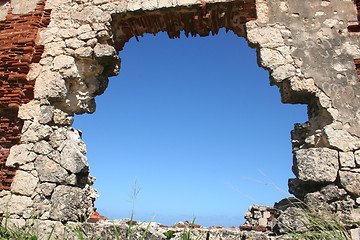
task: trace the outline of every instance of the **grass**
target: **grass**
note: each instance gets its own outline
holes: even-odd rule
[[[194,228],[195,222],[195,216],[191,223],[189,229],[187,229],[185,225],[184,229],[180,235],[180,240],[192,240],[191,236]],[[195,240],[199,240],[204,234],[200,234],[199,236],[195,238]]]
[[[29,240],[37,240],[38,238],[37,234],[33,233],[33,229],[10,228],[6,226],[0,226],[0,238],[1,240],[10,239]]]
[[[182,230],[179,236],[179,239],[182,240],[197,240],[201,239],[201,237],[205,234],[201,234],[195,238],[192,238],[192,235],[195,224],[195,217],[192,222],[191,221],[190,225],[188,229],[185,224],[183,231]],[[178,232],[171,230],[170,230],[163,233],[166,237],[166,239],[170,239],[176,237],[176,233]]]
[[[140,191],[140,189],[137,185],[137,182],[136,179],[133,187],[132,192],[130,196],[130,200],[132,204],[131,216],[129,222],[128,221],[128,226],[126,234],[127,239],[129,240],[137,238],[135,232],[145,223],[143,222],[141,223],[136,225],[136,222],[132,219],[134,219],[135,211],[135,203],[137,198]],[[140,240],[144,240],[154,219],[154,216],[147,225],[147,226],[140,238]],[[114,229],[116,234],[117,232],[117,230],[114,224]],[[117,237],[116,240],[119,240]]]
[[[304,209],[305,218],[304,218],[303,222],[306,229],[304,232],[298,233],[293,232],[288,234],[290,239],[303,240],[351,240],[351,236],[341,222],[333,215],[329,213],[326,217]],[[34,226],[26,226],[22,228],[18,227],[9,227],[6,218],[4,224],[0,228],[0,240],[38,240],[39,236]],[[128,223],[128,227],[126,230],[126,238],[121,238],[117,228],[114,223],[114,228],[115,240],[145,240],[152,221],[149,222],[141,234],[140,228],[145,223],[136,224],[131,218]],[[100,239],[100,237],[96,238],[90,238],[86,233],[86,227],[83,223],[79,223],[74,226],[67,226],[68,228],[74,235],[76,240]],[[199,240],[204,235],[198,235],[197,237],[193,237],[193,233],[195,222],[195,217],[189,226],[184,228],[179,235],[179,240]],[[167,240],[176,237],[176,231],[168,231],[163,233]],[[46,239],[50,240],[54,231],[54,227]],[[70,238],[64,237],[64,240],[68,239],[69,240],[75,238]]]
[[[306,209],[302,209],[305,218],[302,221],[303,224],[306,230],[304,232],[296,233],[294,232],[289,234],[292,238],[290,239],[307,240],[350,240],[352,239],[350,235],[344,225],[331,213],[324,213],[321,215],[313,211]]]
[[[290,215],[290,217],[298,219],[301,225],[301,230],[295,231],[294,226],[286,226],[289,231],[287,235],[290,239],[303,240],[352,240],[351,234],[349,232],[346,227],[350,225],[360,227],[360,222],[344,222],[340,221],[338,217],[333,213],[329,211],[325,210],[321,210],[321,213],[318,209],[307,207],[305,203],[298,199],[300,204],[294,204],[293,207],[300,211],[294,213]]]
[[[34,226],[30,225],[26,225],[23,227],[16,226],[10,227],[8,225],[8,217],[5,217],[4,222],[0,227],[0,239],[3,240],[31,240],[37,240],[39,239],[39,235],[37,230]],[[54,231],[54,227],[53,227],[48,237],[47,236],[47,240],[50,240],[52,235]]]
[[[290,230],[290,234],[284,235],[284,239],[309,240],[351,240],[351,236],[343,224],[331,212],[319,214],[314,210],[306,208],[305,204],[303,204],[297,208],[301,212],[291,217],[296,218],[294,217],[300,218],[300,221],[304,227],[304,232],[295,232],[293,226],[285,226]],[[140,190],[135,182],[132,192],[130,196],[132,204],[131,216],[128,222],[124,233],[119,232],[118,228],[113,222],[113,233],[115,237],[114,240],[146,240],[146,238],[154,218],[151,219],[144,229],[144,222],[138,223],[134,221],[135,209],[135,202]],[[0,240],[39,240],[39,235],[36,226],[33,224],[29,224],[22,227],[16,226],[9,226],[7,215],[0,226]],[[195,217],[190,224],[186,224],[181,232],[178,232],[170,230],[163,233],[167,240],[174,238],[181,240],[200,240],[204,234],[201,234],[196,237],[192,236],[194,235]],[[62,240],[94,240],[102,238],[100,237],[96,238],[87,236],[89,224],[79,222],[78,224],[66,225],[68,232],[72,233],[74,237],[63,236]],[[55,224],[51,231],[47,237],[47,240],[51,239],[55,229]],[[359,227],[360,223],[350,223]]]

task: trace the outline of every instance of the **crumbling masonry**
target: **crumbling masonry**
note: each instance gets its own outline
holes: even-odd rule
[[[345,221],[360,222],[360,95],[359,0],[194,0],[0,0],[0,216],[6,216],[20,225],[33,218],[44,223],[76,221],[93,214],[93,204],[97,195],[85,156],[86,150],[79,131],[71,127],[74,114],[91,113],[95,111],[95,97],[105,91],[109,77],[118,74],[120,61],[118,54],[129,39],[148,33],[167,32],[170,38],[180,37],[180,31],[192,36],[206,36],[217,33],[220,28],[225,28],[248,40],[250,46],[257,49],[259,65],[269,71],[271,84],[279,87],[283,103],[307,104],[309,121],[302,124],[296,124],[292,132],[293,154],[293,171],[297,178],[289,180],[289,191],[311,207],[330,210]],[[256,229],[275,230],[269,223],[274,217],[286,219],[273,213],[274,209],[258,208],[247,213],[248,222],[241,229],[247,231]],[[254,211],[262,212],[262,217],[255,218]],[[277,225],[277,232],[287,231]],[[290,207],[282,211],[295,211]]]

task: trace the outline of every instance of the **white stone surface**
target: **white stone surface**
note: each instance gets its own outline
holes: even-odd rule
[[[7,159],[6,166],[13,167],[16,165],[23,165],[29,162],[31,162],[35,159],[37,155],[33,152],[32,151],[34,145],[32,144],[19,144],[21,145],[16,145],[11,148],[10,154]]]
[[[11,186],[11,190],[13,193],[27,196],[31,196],[33,193],[37,185],[38,181],[39,181],[37,177],[35,177],[31,174],[27,172],[18,170],[16,173],[15,177]]]
[[[45,156],[38,156],[35,162],[35,166],[37,171],[39,175],[39,178],[41,182],[66,183],[65,182],[65,181],[68,176],[68,172],[57,163]]]
[[[63,146],[60,147],[61,152],[61,156],[59,164],[67,170],[71,172],[76,174],[81,172],[85,170],[87,170],[88,166],[87,159],[81,152],[75,144],[71,142],[65,142]]]
[[[335,123],[333,126],[329,125],[324,128],[324,131],[326,135],[328,141],[330,145],[336,148],[340,149],[345,152],[352,151],[360,148],[360,138],[356,137],[352,135],[347,131],[346,132],[345,126],[341,126],[341,123]]]
[[[339,152],[340,166],[343,167],[355,168],[355,156],[353,152]]]
[[[295,151],[294,160],[294,172],[297,177],[301,180],[307,182],[334,182],[337,177],[339,167],[338,158],[338,151],[326,148],[312,148],[310,149],[302,149]]]
[[[67,89],[65,85],[65,81],[64,80],[58,72],[53,72],[49,70],[48,71],[42,72],[42,73],[37,79],[35,85],[35,98],[64,98],[66,95]]]
[[[33,202],[30,197],[15,195],[13,194],[10,199],[8,203],[8,213],[11,214],[15,214],[21,216],[25,213],[25,210],[31,206]]]
[[[15,14],[25,14],[35,10],[37,3],[41,0],[25,0],[27,1],[21,0],[11,0],[12,13]]]
[[[1,6],[0,7],[0,21],[1,21],[5,20],[8,13],[10,9],[10,3],[6,3]]]

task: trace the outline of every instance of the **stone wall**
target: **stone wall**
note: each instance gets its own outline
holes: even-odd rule
[[[129,39],[147,33],[167,32],[170,38],[179,37],[180,31],[193,36],[206,36],[223,28],[232,31],[240,37],[246,37],[250,46],[258,49],[258,65],[270,71],[270,83],[279,87],[283,103],[308,104],[309,122],[297,124],[292,132],[293,154],[293,171],[297,178],[289,180],[289,191],[310,207],[330,210],[346,221],[360,221],[360,114],[359,63],[360,58],[357,1],[347,0],[309,0],[305,5],[299,0],[158,0],[154,1],[130,0],[56,0],[20,2],[13,0],[0,4],[0,55],[1,59],[0,72],[1,145],[0,172],[0,214],[7,212],[8,216],[18,222],[24,223],[26,219],[35,218],[46,221],[77,221],[92,215],[96,191],[91,186],[94,180],[89,174],[85,145],[81,139],[81,132],[71,127],[74,114],[91,113],[95,111],[95,97],[105,91],[109,77],[118,74],[120,62],[118,53]],[[257,219],[253,215],[244,228],[251,230],[258,229],[256,225],[267,228],[265,216]],[[30,25],[25,21],[34,21],[32,30],[23,28]],[[285,207],[282,212],[294,211]]]

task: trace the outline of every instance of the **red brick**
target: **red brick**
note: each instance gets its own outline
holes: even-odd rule
[[[19,15],[8,14],[5,21],[0,23],[0,109],[2,113],[0,117],[0,132],[2,137],[0,139],[0,190],[9,190],[15,173],[15,169],[6,167],[5,163],[8,156],[10,148],[20,142],[20,134],[23,123],[17,116],[18,107],[22,104],[30,101],[34,98],[33,90],[35,82],[28,82],[26,79],[29,69],[30,63],[39,61],[43,52],[43,46],[37,46],[35,43],[36,36],[41,27],[45,27],[50,21],[50,10],[44,10],[45,0],[41,0],[38,4],[36,10],[27,14]]]

